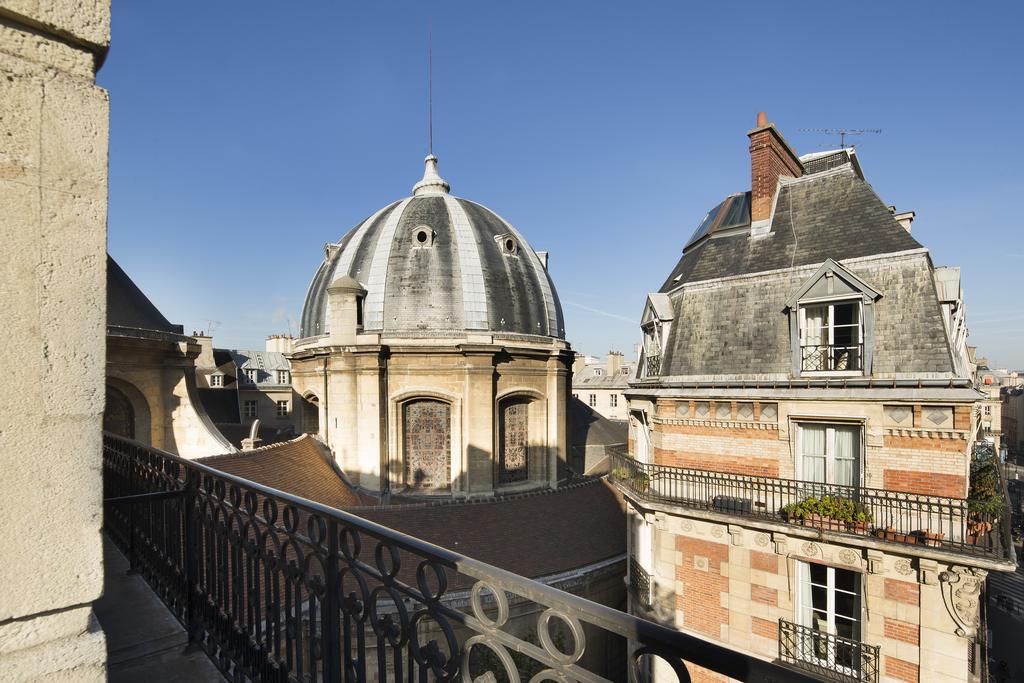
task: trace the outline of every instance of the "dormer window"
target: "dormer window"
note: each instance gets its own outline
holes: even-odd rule
[[[881,294],[837,262],[829,258],[789,299],[784,310],[789,315],[794,376],[828,375],[845,377],[871,374],[874,324],[873,309]]]
[[[223,374],[215,374],[210,376],[210,387],[223,387]]]
[[[820,372],[862,371],[864,352],[861,301],[859,299],[799,305],[801,371]]]
[[[277,370],[277,380],[278,384],[289,384],[289,372],[286,370]]]
[[[257,381],[258,371],[255,369],[246,369],[244,372],[249,383],[255,384]]]
[[[600,368],[595,368],[594,371],[594,375],[597,376],[601,376],[604,374],[602,369]]]
[[[641,327],[643,334],[643,350],[641,359],[640,378],[651,378],[660,376],[662,372],[662,353],[674,316],[672,304],[667,294],[661,293],[650,293],[648,297],[641,320]]]

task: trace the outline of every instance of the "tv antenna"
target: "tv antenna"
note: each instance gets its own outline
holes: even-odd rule
[[[206,320],[207,326],[205,331],[208,336],[212,337],[214,328],[218,325],[221,324],[220,321],[212,320],[208,319]]]
[[[845,141],[847,136],[853,136],[869,134],[881,134],[883,129],[857,129],[835,128],[803,128],[799,132],[814,133],[833,136],[837,134],[840,138],[840,149],[853,148],[853,144],[847,145]]]

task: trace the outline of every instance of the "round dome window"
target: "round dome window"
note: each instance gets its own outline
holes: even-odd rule
[[[420,247],[427,247],[432,246],[434,236],[434,232],[429,226],[423,225],[419,225],[413,229],[413,237],[415,246]]]

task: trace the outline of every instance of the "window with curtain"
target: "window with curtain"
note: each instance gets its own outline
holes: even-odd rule
[[[860,425],[843,425],[819,423],[803,423],[799,425],[800,435],[800,467],[799,478],[806,481],[847,486],[857,486],[859,482],[860,442],[861,429]]]
[[[856,572],[797,560],[798,593],[797,598],[797,616],[799,624],[807,629],[806,641],[801,648],[802,655],[822,666],[837,669],[846,673],[854,673],[860,669],[858,645],[861,637],[861,576]],[[839,637],[829,639],[825,634]]]
[[[800,330],[801,368],[805,371],[858,371],[863,369],[862,355],[863,333],[862,318],[859,301],[839,301],[827,303],[800,306]]]

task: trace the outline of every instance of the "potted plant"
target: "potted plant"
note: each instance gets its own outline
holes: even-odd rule
[[[801,523],[805,526],[834,531],[851,531],[855,533],[867,533],[868,526],[873,520],[872,516],[863,505],[852,500],[836,496],[824,496],[820,498],[812,497],[784,506],[782,511],[787,521]]]

